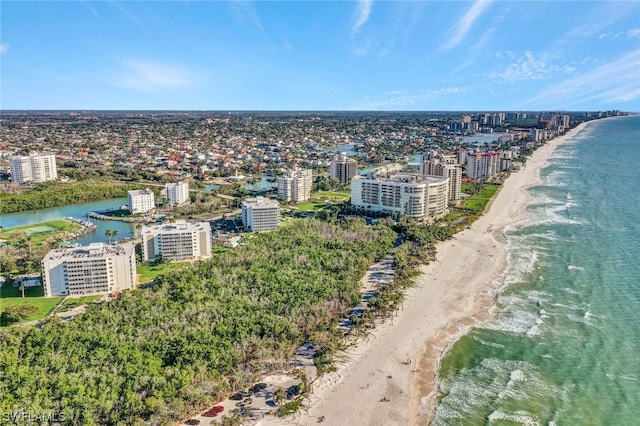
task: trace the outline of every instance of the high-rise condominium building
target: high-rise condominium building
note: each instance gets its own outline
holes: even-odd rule
[[[143,261],[151,261],[155,260],[159,257],[173,261],[187,261],[207,259],[211,257],[211,228],[209,222],[189,223],[180,219],[174,223],[145,226],[141,229],[141,233],[143,256]]]
[[[449,191],[449,182],[447,177],[417,175],[409,173],[398,173],[394,175],[384,176],[374,175],[353,177],[351,184],[351,202],[354,206],[373,211],[407,216],[415,218],[429,218],[434,219],[442,216],[448,211]]]
[[[342,152],[332,160],[330,164],[330,177],[337,180],[342,183],[349,183],[356,173],[357,165],[356,159],[349,158],[345,152]]]
[[[296,203],[308,201],[310,197],[313,183],[312,170],[308,169],[300,169],[294,168],[285,172],[285,174],[278,179],[278,196],[287,202],[292,202]]]
[[[10,165],[12,181],[16,183],[23,184],[29,182],[43,182],[57,179],[57,169],[54,155],[39,155],[33,154],[28,156],[19,156],[10,158]]]
[[[445,155],[435,149],[427,152],[423,155],[423,161],[421,167],[421,173],[424,175],[428,175],[446,177],[449,179],[449,200],[455,202],[461,199],[462,168],[456,163],[457,155]]]
[[[170,206],[180,206],[188,203],[190,199],[189,194],[189,183],[185,181],[175,183],[169,183],[165,184],[165,194],[168,200]]]
[[[142,190],[134,190],[128,191],[128,201],[129,209],[131,214],[143,214],[155,209],[154,196],[153,192],[149,189],[144,189]]]
[[[495,177],[499,171],[500,165],[500,153],[496,152],[475,152],[467,154],[467,176],[471,179],[482,179],[486,180]]]
[[[242,220],[244,225],[251,231],[264,231],[276,229],[279,225],[280,213],[280,208],[277,201],[268,199],[263,197],[257,197],[245,200],[242,204]]]
[[[101,294],[135,288],[136,278],[135,245],[131,243],[119,245],[107,245],[103,243],[92,243],[87,246],[72,248],[51,249],[42,261],[42,273],[45,296],[55,296]]]

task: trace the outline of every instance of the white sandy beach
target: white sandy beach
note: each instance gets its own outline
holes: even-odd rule
[[[563,136],[555,138],[534,152],[523,170],[511,174],[483,216],[468,229],[455,235],[451,240],[438,244],[437,260],[424,267],[415,287],[408,291],[404,306],[391,321],[376,327],[371,336],[349,352],[347,360],[338,366],[338,371],[321,377],[315,382],[309,410],[288,421],[267,417],[259,424],[314,424],[320,416],[324,416],[323,425],[401,425],[428,424],[436,394],[436,378],[439,361],[447,347],[472,326],[490,316],[494,304],[495,294],[507,267],[508,247],[503,233],[506,227],[526,219],[525,207],[530,199],[526,188],[539,183],[539,172],[556,146],[582,129],[587,124],[582,124]]]

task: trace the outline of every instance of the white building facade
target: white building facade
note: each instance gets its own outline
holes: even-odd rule
[[[57,168],[54,155],[39,155],[33,154],[28,156],[23,156],[11,157],[10,162],[11,175],[13,183],[23,184],[29,182],[38,183],[57,179]]]
[[[291,202],[298,203],[308,201],[310,197],[313,184],[312,170],[308,169],[292,169],[286,171],[285,174],[278,179],[278,189],[277,193],[279,198],[281,198],[286,202]]]
[[[258,197],[245,200],[242,204],[242,219],[244,226],[248,228],[251,231],[266,231],[275,229],[279,226],[280,218],[280,208],[277,201],[268,199],[263,197]]]
[[[165,195],[169,201],[169,206],[180,206],[188,203],[190,199],[189,194],[189,183],[185,181],[175,183],[169,183],[165,184]]]
[[[449,179],[449,200],[453,202],[459,201],[461,197],[462,169],[457,162],[457,155],[445,155],[438,151],[433,150],[427,152],[423,155],[423,159],[420,170],[422,175],[427,175],[445,177]]]
[[[399,173],[385,177],[373,175],[365,177],[357,176],[352,179],[351,188],[351,203],[355,206],[367,210],[406,216],[414,218],[427,218],[434,219],[440,217],[448,212],[449,190],[449,182],[447,177],[417,175],[408,173]]]
[[[56,296],[102,294],[121,291],[134,288],[136,283],[135,245],[130,243],[118,245],[107,245],[103,243],[92,243],[87,246],[50,250],[42,261],[42,274],[45,296]]]
[[[132,215],[137,214],[143,214],[149,212],[155,208],[154,194],[150,189],[145,189],[141,190],[134,190],[128,191],[128,201],[129,209]]]
[[[189,223],[180,219],[174,223],[145,226],[141,229],[141,233],[143,257],[143,261],[153,261],[160,257],[174,261],[191,261],[207,259],[211,257],[212,244],[211,241],[211,228],[209,222]]]

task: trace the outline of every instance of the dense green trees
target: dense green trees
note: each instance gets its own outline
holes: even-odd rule
[[[23,211],[34,210],[57,206],[127,196],[127,190],[140,189],[140,185],[128,184],[121,184],[113,182],[100,182],[87,181],[70,183],[56,182],[47,182],[38,184],[32,189],[24,190],[19,193],[8,193],[0,192],[0,214],[4,214]]]
[[[130,425],[145,421],[155,424],[169,424],[198,410],[227,393],[245,386],[261,373],[279,368],[301,342],[312,340],[323,346],[337,331],[337,318],[358,301],[360,280],[369,265],[386,254],[394,244],[395,233],[386,226],[368,227],[361,220],[344,220],[338,225],[313,220],[293,222],[274,232],[251,235],[246,244],[215,259],[161,277],[157,285],[141,290],[126,292],[112,302],[89,306],[86,313],[65,324],[57,318],[48,318],[41,327],[14,328],[0,332],[0,411],[63,411],[73,424]]]

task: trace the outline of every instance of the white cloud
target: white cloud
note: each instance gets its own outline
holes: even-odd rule
[[[633,29],[628,31],[627,33],[627,37],[630,38],[640,38],[640,28],[635,28]]]
[[[4,53],[8,52],[10,45],[9,47],[9,43],[3,42],[5,43],[0,43],[0,54],[4,54]]]
[[[255,26],[259,31],[263,31],[264,29],[259,16],[252,2],[245,1],[241,0],[232,0],[229,4],[234,14],[238,19],[238,20],[248,22]]]
[[[195,77],[193,73],[183,68],[169,65],[142,61],[130,61],[124,63],[124,70],[115,73],[110,79],[110,84],[120,87],[143,91],[152,91],[160,89],[171,89],[192,86],[195,82]]]
[[[373,0],[359,0],[357,7],[357,14],[356,19],[352,27],[352,35],[357,34],[362,26],[368,21],[371,11]]]
[[[456,47],[466,36],[475,22],[493,1],[494,0],[477,0],[463,16],[456,22],[454,31],[452,37],[441,47],[444,49],[450,49]]]
[[[583,74],[557,83],[540,92],[519,106],[531,105],[535,108],[542,106],[542,101],[547,105],[556,105],[556,108],[581,107],[596,101],[610,104],[611,103],[627,102],[640,98],[640,87],[637,82],[640,81],[640,48],[627,54],[612,62],[602,65]]]
[[[503,80],[509,82],[532,80],[544,80],[552,78],[559,74],[567,74],[573,72],[575,68],[568,66],[559,66],[548,62],[551,59],[546,55],[537,57],[530,51],[526,51],[523,56],[517,59],[506,67],[506,69],[500,72],[495,72],[490,74],[490,78]]]
[[[468,92],[468,88],[458,87],[452,87],[448,88],[427,90],[415,93],[411,93],[400,90],[393,90],[386,93],[384,97],[375,100],[369,99],[365,99],[361,101],[349,110],[381,110],[390,109],[407,108],[417,104],[423,104],[422,108],[428,109],[431,105],[423,105],[427,102],[445,96],[460,94]]]

